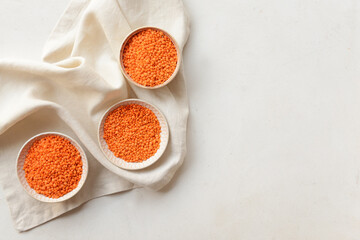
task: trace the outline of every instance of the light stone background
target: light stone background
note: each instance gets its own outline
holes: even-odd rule
[[[0,239],[180,239],[322,240],[360,240],[360,2],[356,0],[253,0],[229,1],[184,0],[192,23],[190,37],[184,53],[184,60],[189,99],[191,107],[188,134],[188,154],[184,164],[172,182],[160,192],[138,189],[93,200],[75,210],[30,231],[20,234],[14,230],[7,205],[0,190]],[[68,3],[56,0],[0,0],[0,58],[40,59],[42,47],[52,29]]]

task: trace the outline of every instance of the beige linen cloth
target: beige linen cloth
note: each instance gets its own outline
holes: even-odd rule
[[[121,73],[118,59],[121,42],[130,31],[141,26],[157,26],[172,34],[182,50],[189,33],[189,24],[182,1],[178,0],[73,0],[57,24],[45,46],[43,62],[0,60],[0,180],[16,229],[22,231],[35,227],[68,211],[91,199],[108,194],[124,191],[137,187],[145,187],[157,190],[167,184],[182,163],[185,154],[186,126],[188,114],[188,106],[183,71],[182,67],[176,78],[166,87],[156,90],[147,90],[128,85]],[[89,172],[87,180],[80,192],[71,199],[61,203],[43,203],[33,199],[23,190],[15,175],[15,165],[18,152],[25,141],[34,135],[46,131],[58,131],[69,135],[79,141],[86,150],[89,162]],[[159,161],[150,167],[142,170],[134,171],[122,170],[106,160],[99,147],[97,139],[98,123],[105,110],[115,103],[130,97],[137,97],[153,104],[159,108],[167,118],[170,129],[170,140],[166,151]]]

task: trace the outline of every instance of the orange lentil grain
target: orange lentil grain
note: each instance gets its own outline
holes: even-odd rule
[[[125,70],[134,81],[142,85],[151,87],[159,85],[163,83],[168,79],[169,79],[174,72],[178,61],[176,47],[169,37],[162,31],[154,29],[146,29],[137,33],[129,39],[124,48],[123,53],[123,62]]]
[[[155,154],[159,148],[160,144],[160,137],[161,129],[160,124],[155,114],[149,109],[137,104],[128,104],[130,105],[121,106],[109,113],[105,120],[104,127],[104,133],[103,137],[108,145],[109,150],[113,152],[115,156],[129,162],[141,162],[149,158]]]
[[[58,198],[70,192],[78,186],[82,173],[82,163],[81,156],[78,150],[73,146],[69,140],[57,135],[50,135],[35,141],[29,150],[26,156],[23,168],[25,172],[25,177],[30,187],[34,189],[38,193],[50,198]]]

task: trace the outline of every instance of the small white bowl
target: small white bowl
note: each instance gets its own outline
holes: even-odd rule
[[[99,124],[98,135],[98,140],[101,148],[103,152],[107,159],[115,165],[121,168],[129,170],[136,170],[145,168],[151,165],[157,161],[161,156],[164,152],[168,143],[169,137],[169,130],[168,125],[166,119],[159,109],[148,103],[144,101],[137,99],[129,99],[119,102],[108,109],[104,114]],[[151,157],[147,159],[142,162],[128,162],[122,159],[115,156],[111,150],[109,150],[108,146],[104,138],[103,139],[104,133],[104,124],[107,117],[112,111],[121,106],[129,105],[130,104],[136,104],[140,105],[149,109],[154,113],[158,120],[160,124],[161,129],[160,138],[160,144],[159,148],[155,154]]]
[[[178,45],[172,36],[164,30],[156,27],[148,26],[143,26],[145,27],[141,27],[134,30],[126,37],[122,43],[120,53],[120,59],[119,57],[121,70],[126,79],[131,83],[139,87],[147,89],[156,89],[164,86],[171,82],[175,77],[177,74],[179,70],[182,58],[181,53],[181,52]],[[123,62],[123,52],[126,45],[130,38],[139,32],[140,32],[147,29],[153,29],[161,31],[170,38],[176,49],[177,53],[177,64],[175,69],[172,75],[164,83],[151,87],[142,85],[133,80],[126,71]]]
[[[20,182],[24,189],[29,195],[37,200],[44,202],[52,203],[61,202],[66,200],[72,197],[80,190],[84,183],[86,179],[88,172],[88,163],[85,152],[81,147],[75,140],[68,136],[61,133],[53,132],[46,132],[37,135],[28,140],[22,147],[18,155],[17,159],[16,168],[17,176]],[[29,150],[35,141],[47,136],[53,136],[55,135],[60,136],[70,141],[73,146],[79,151],[81,157],[82,163],[82,175],[79,182],[77,187],[70,192],[58,198],[50,198],[38,193],[32,188],[29,185],[25,177],[25,172],[23,168],[26,156]]]

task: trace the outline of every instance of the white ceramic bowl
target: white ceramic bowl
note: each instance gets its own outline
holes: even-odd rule
[[[104,114],[99,124],[98,135],[98,140],[101,148],[103,152],[107,159],[115,165],[121,168],[129,170],[134,170],[146,168],[156,162],[161,156],[164,152],[168,143],[169,135],[169,130],[168,125],[166,119],[159,109],[148,103],[144,101],[137,99],[129,99],[120,102],[114,105],[107,110]],[[104,138],[103,139],[104,133],[104,124],[107,117],[113,110],[121,106],[129,105],[130,104],[137,104],[145,107],[151,110],[156,116],[160,124],[161,129],[160,138],[160,145],[158,150],[153,156],[142,162],[128,162],[122,159],[115,156],[112,151],[110,151],[106,142]]]
[[[134,30],[126,37],[122,43],[120,53],[120,64],[121,70],[126,79],[131,83],[139,87],[147,89],[156,89],[164,86],[171,82],[175,77],[177,74],[179,70],[182,58],[181,53],[181,52],[178,45],[172,36],[164,30],[156,27],[148,26],[144,26],[146,27],[141,27]],[[142,85],[133,80],[126,71],[123,62],[123,52],[126,45],[129,39],[136,34],[147,29],[153,29],[162,31],[164,34],[168,36],[174,45],[177,51],[177,65],[172,75],[163,83],[162,84],[151,87]]]
[[[22,147],[18,155],[17,159],[16,168],[17,176],[21,184],[26,192],[32,197],[40,201],[45,202],[53,203],[60,202],[64,201],[72,197],[80,190],[84,183],[86,179],[88,171],[88,162],[84,151],[81,147],[75,140],[68,136],[61,133],[53,132],[46,132],[37,135],[28,140]],[[82,168],[82,175],[79,182],[77,187],[70,192],[58,198],[50,198],[38,193],[33,189],[29,185],[25,177],[25,172],[23,168],[26,156],[29,150],[35,141],[47,136],[52,136],[57,135],[69,140],[71,143],[79,151],[83,165]]]

